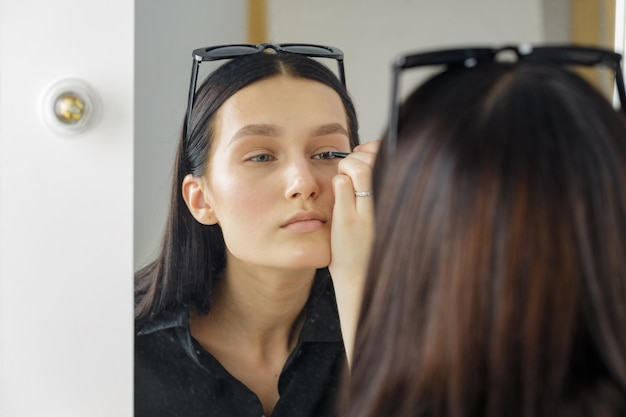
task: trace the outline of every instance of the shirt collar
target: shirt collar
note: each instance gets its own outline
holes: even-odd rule
[[[302,342],[342,342],[342,337],[335,295],[331,277],[327,268],[318,269],[306,307],[306,319],[302,329],[300,337]],[[189,306],[185,304],[178,309],[161,312],[155,317],[145,322],[137,332],[138,335],[144,335],[171,328],[183,328],[189,331]]]
[[[139,335],[144,335],[167,329],[179,327],[189,328],[189,322],[188,307],[186,304],[175,310],[167,310],[160,313],[153,318],[144,322],[136,333]]]

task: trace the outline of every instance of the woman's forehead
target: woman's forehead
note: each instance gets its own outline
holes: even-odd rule
[[[215,129],[216,136],[233,136],[238,131],[248,125],[257,126],[273,126],[273,130],[309,130],[314,131],[342,130],[348,131],[347,115],[340,96],[336,91],[324,84],[313,80],[283,76],[279,76],[262,80],[249,85],[242,89],[226,100],[216,114]]]

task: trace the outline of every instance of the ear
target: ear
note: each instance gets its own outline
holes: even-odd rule
[[[206,193],[205,188],[205,184],[202,178],[198,178],[188,173],[183,180],[182,189],[183,198],[192,215],[199,223],[207,225],[213,225],[217,223],[217,218]]]

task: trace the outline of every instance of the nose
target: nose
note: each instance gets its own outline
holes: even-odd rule
[[[319,180],[315,174],[314,169],[311,165],[309,160],[303,158],[303,159],[292,162],[286,171],[286,181],[285,198],[289,199],[300,198],[308,199],[309,198],[315,198],[319,195],[320,189]]]

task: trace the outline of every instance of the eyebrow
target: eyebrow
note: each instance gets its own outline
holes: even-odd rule
[[[231,139],[231,143],[246,136],[259,136],[276,137],[281,135],[281,129],[271,124],[251,124],[243,127],[236,132]],[[312,137],[323,136],[333,134],[341,134],[350,137],[347,131],[340,123],[330,123],[319,126],[313,129],[311,135]]]
[[[236,132],[231,139],[231,142],[235,141],[243,137],[248,136],[263,136],[274,137],[279,136],[281,131],[275,126],[267,124],[251,124],[243,127]]]
[[[333,134],[342,134],[349,137],[347,130],[339,123],[331,123],[327,124],[317,127],[319,128],[314,129],[312,136],[323,136]]]

